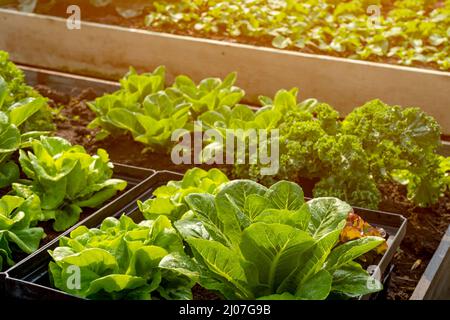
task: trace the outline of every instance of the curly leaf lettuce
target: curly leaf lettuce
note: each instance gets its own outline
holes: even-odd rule
[[[373,100],[356,109],[347,116],[342,123],[342,129],[344,133],[358,136],[369,159],[370,170],[377,182],[388,181],[395,181],[406,185],[408,190],[408,198],[418,205],[426,207],[436,202],[441,195],[443,184],[443,174],[440,168],[439,156],[436,151],[440,144],[440,128],[436,120],[418,108],[402,108],[398,106],[390,106],[378,100]]]

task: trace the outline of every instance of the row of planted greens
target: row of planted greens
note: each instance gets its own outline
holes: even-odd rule
[[[15,256],[20,253],[29,254],[37,250],[42,239],[46,236],[41,223],[47,221],[53,221],[53,231],[63,231],[77,223],[84,208],[97,208],[120,191],[125,190],[126,182],[118,179],[112,179],[113,167],[105,150],[99,150],[95,156],[88,155],[82,146],[73,146],[62,138],[49,136],[54,129],[52,119],[54,110],[49,107],[46,100],[33,89],[25,84],[24,75],[14,64],[10,62],[6,53],[0,51],[0,271],[14,264]]]
[[[49,267],[52,286],[82,298],[103,299],[193,299],[194,285],[221,299],[297,299],[301,300],[335,298],[354,298],[382,290],[382,284],[370,276],[361,264],[367,254],[382,255],[387,247],[381,230],[373,228],[366,223],[355,224],[356,217],[351,206],[336,198],[319,198],[306,202],[301,187],[293,182],[281,181],[268,188],[251,180],[229,180],[219,169],[207,171],[197,168],[188,171],[180,181],[171,181],[154,191],[155,198],[138,203],[145,220],[138,222],[124,215],[119,219],[106,217],[99,228],[89,229],[82,225],[60,240],[60,246],[49,252],[52,258]],[[73,287],[70,275],[76,267],[80,276],[78,285]]]
[[[450,67],[450,0],[349,0],[345,1],[325,0],[309,0],[305,1],[285,0],[277,1],[273,0],[230,1],[192,0],[172,1],[168,0],[148,1],[105,1],[88,0],[77,2],[82,6],[83,18],[109,22],[165,32],[170,32],[209,38],[215,38],[287,49],[359,59],[429,67],[448,71]],[[67,6],[77,1],[6,1],[8,5],[17,4],[20,9],[27,11],[65,15]],[[104,18],[114,12],[113,7],[123,19]],[[100,8],[92,11],[92,6]]]
[[[261,108],[254,108],[241,102],[246,99],[244,91],[235,86],[236,74],[231,74],[224,79],[208,78],[197,84],[185,75],[178,76],[171,85],[165,85],[165,68],[159,67],[152,73],[138,74],[132,69],[121,81],[121,88],[116,92],[105,95],[88,104],[96,116],[89,126],[98,130],[97,139],[128,134],[142,144],[143,152],[157,152],[170,154],[175,144],[185,139],[186,135],[175,136],[175,130],[182,128],[190,132],[212,130],[218,134],[203,138],[202,151],[194,156],[206,162],[211,156],[220,152],[226,154],[226,140],[227,130],[243,130],[242,140],[249,145],[251,129],[268,130],[279,129],[279,171],[272,175],[261,175],[262,170],[268,166],[260,162],[252,164],[237,162],[227,167],[230,176],[237,179],[250,179],[269,185],[280,180],[289,180],[313,185],[312,194],[316,197],[330,196],[337,197],[353,205],[368,208],[378,208],[381,200],[380,185],[387,183],[406,185],[409,200],[419,206],[426,207],[439,202],[442,196],[449,188],[449,159],[438,154],[437,150],[441,146],[440,129],[438,122],[419,108],[388,105],[379,100],[370,101],[357,108],[343,119],[332,106],[313,99],[299,101],[297,89],[278,91],[274,97],[260,97]],[[201,121],[201,130],[194,122]],[[217,142],[216,135],[224,138]]]

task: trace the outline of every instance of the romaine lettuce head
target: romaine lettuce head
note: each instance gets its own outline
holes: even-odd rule
[[[82,208],[98,208],[107,200],[126,188],[126,181],[111,178],[113,173],[113,166],[106,151],[102,149],[98,150],[96,155],[90,156],[82,147],[77,145],[73,146],[65,139],[57,137],[47,137],[43,136],[38,140],[31,141],[31,151],[20,150],[19,160],[22,170],[29,180],[13,184],[14,193],[22,196],[32,194],[39,196],[43,212],[40,221],[54,220],[54,231],[63,231],[78,222]]]

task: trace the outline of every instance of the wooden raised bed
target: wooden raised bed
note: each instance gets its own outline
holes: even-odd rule
[[[450,300],[450,225],[440,244],[417,286],[410,300]]]
[[[223,77],[230,72],[238,71],[238,85],[247,91],[248,103],[255,103],[259,94],[272,95],[281,88],[299,87],[302,98],[313,97],[330,104],[344,114],[372,99],[378,98],[389,104],[396,104],[404,106],[418,106],[439,120],[445,134],[450,136],[450,114],[448,110],[450,82],[450,72],[445,72],[398,66],[316,55],[238,44],[126,28],[87,22],[83,22],[80,30],[69,30],[66,26],[66,19],[34,14],[27,14],[10,10],[0,9],[0,49],[8,51],[15,62],[28,65],[109,79],[119,79],[132,64],[140,71],[151,70],[160,65],[164,65],[168,68],[169,82],[176,75],[184,73],[197,80],[212,76]]]

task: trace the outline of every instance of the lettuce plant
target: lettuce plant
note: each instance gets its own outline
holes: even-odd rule
[[[245,94],[243,90],[233,85],[235,84],[236,78],[236,73],[231,73],[222,80],[219,78],[211,78],[203,79],[197,86],[194,81],[188,77],[183,75],[177,77],[171,90],[180,93],[186,101],[192,104],[192,108],[195,113],[200,114],[209,110],[214,110],[224,106],[232,107],[239,103]]]
[[[43,228],[33,226],[36,220],[41,216],[40,202],[39,198],[35,195],[25,198],[15,196],[5,195],[0,200],[0,272],[6,266],[11,266],[14,264],[13,257],[13,252],[22,252],[30,254],[38,249],[40,241],[45,235]]]
[[[223,106],[213,111],[208,111],[199,116],[198,119],[202,124],[204,132],[205,130],[204,146],[200,155],[201,161],[205,163],[215,162],[217,154],[221,159],[225,154],[226,160],[234,156],[234,163],[242,164],[242,159],[249,159],[256,154],[249,155],[248,150],[252,150],[261,151],[261,145],[271,151],[272,142],[277,139],[270,131],[277,128],[282,115],[279,111],[268,108],[262,108],[256,111],[247,105],[242,104],[238,104],[231,108],[227,106]],[[245,146],[244,150],[237,148],[233,149],[231,154],[227,153],[229,149],[226,144]],[[268,167],[267,163],[261,165],[261,154],[254,159],[262,167]],[[269,139],[261,140],[260,132],[265,132]],[[212,129],[216,134],[210,136]],[[279,161],[274,155],[274,161]],[[217,140],[217,134],[221,138]]]
[[[197,86],[188,76],[178,76],[172,86],[165,88],[165,67],[159,67],[152,73],[138,75],[133,69],[121,82],[121,89],[114,93],[103,96],[88,104],[91,109],[95,112],[97,117],[89,125],[90,129],[101,128],[96,139],[102,139],[112,134],[121,134],[130,133],[136,141],[143,143],[148,150],[157,150],[168,151],[172,145],[172,133],[177,129],[193,129],[192,125],[188,124],[188,120],[196,119],[203,112],[232,107],[238,103],[244,95],[243,90],[234,86],[236,76],[233,72],[223,80],[216,78],[203,79]]]
[[[187,205],[184,200],[186,196],[192,193],[209,193],[214,194],[219,186],[229,181],[226,175],[217,169],[212,169],[208,171],[198,168],[194,168],[187,171],[181,181],[170,181],[167,184],[156,189],[153,193],[154,198],[148,200],[144,202],[138,201],[139,208],[146,219],[153,219],[160,215],[165,215],[173,221],[178,220],[187,210]]]
[[[20,147],[22,138],[20,132],[15,125],[11,124],[8,117],[4,112],[0,112],[0,188],[6,187],[19,178],[20,174],[19,168],[13,161],[9,161],[10,155]]]
[[[10,160],[11,155],[20,148],[25,146],[28,143],[29,139],[37,135],[44,134],[44,132],[30,132],[22,134],[19,128],[22,124],[40,109],[41,105],[38,100],[33,100],[26,103],[19,103],[12,106],[7,113],[0,111],[0,188],[8,187],[13,182],[18,179],[20,175],[20,171],[18,166],[15,162]],[[2,103],[1,78],[0,78],[0,107]]]
[[[180,93],[169,90],[164,90],[165,84],[165,67],[159,67],[152,73],[138,74],[132,69],[128,75],[121,80],[121,89],[113,94],[109,94],[99,98],[95,102],[87,104],[98,116],[90,123],[89,128],[102,128],[97,135],[97,139],[102,139],[112,134],[116,135],[130,133],[136,141],[140,142],[147,146],[145,150],[160,150],[167,151],[171,145],[172,132],[177,129],[185,127],[190,115],[191,104],[186,102]]]
[[[354,297],[381,290],[381,284],[370,277],[354,259],[384,243],[384,238],[369,236],[338,245],[340,235],[352,210],[349,205],[335,198],[318,198],[305,203],[301,188],[293,182],[281,181],[267,188],[251,180],[235,180],[222,185],[216,195],[205,193],[196,193],[186,196],[185,200],[190,209],[174,224],[189,246],[198,265],[191,265],[200,275],[198,282],[205,288],[218,292],[228,299],[325,299],[334,295],[349,297]]]
[[[107,200],[115,196],[117,192],[125,189],[127,183],[119,179],[111,179],[113,172],[113,166],[109,159],[108,154],[100,148],[94,156],[88,155],[82,146],[72,146],[68,141],[58,137],[44,137],[31,141],[31,151],[20,150],[19,160],[22,170],[29,179],[18,183],[13,183],[13,189],[17,195],[25,197],[35,194],[41,199],[42,213],[38,220],[43,221],[54,220],[53,227],[55,231],[63,231],[75,224],[79,219],[83,207],[96,208],[100,206]]]
[[[190,105],[172,100],[165,92],[159,92],[147,96],[144,102],[142,111],[131,111],[126,108],[115,108],[107,113],[111,125],[131,133],[135,141],[141,142],[148,147],[145,149],[156,150],[167,150],[171,145],[171,137],[174,130],[185,127],[189,116]]]
[[[97,137],[99,139],[103,139],[112,134],[123,134],[129,129],[138,124],[134,116],[135,114],[144,111],[142,104],[147,95],[159,92],[164,89],[165,83],[165,67],[159,67],[152,73],[137,74],[134,69],[130,69],[130,72],[120,81],[121,85],[121,89],[111,94],[107,94],[98,98],[93,102],[88,104],[91,110],[96,114],[96,118],[90,123],[89,128],[100,128],[101,130]]]
[[[168,299],[192,299],[191,289],[195,283],[194,274],[184,273],[172,267],[176,262],[184,260],[184,250],[182,241],[166,216],[161,216],[154,220],[147,220],[137,224],[130,218],[124,215],[120,219],[108,218],[103,221],[99,229],[89,229],[84,226],[79,227],[70,233],[70,237],[64,237],[60,239],[60,246],[49,252],[54,261],[50,262],[49,269],[53,286],[68,293],[84,298],[95,299],[150,299],[154,297]],[[79,276],[79,280],[74,280],[74,272]]]
[[[25,133],[31,131],[51,131],[55,129],[52,119],[52,111],[43,97],[31,87],[26,85],[24,73],[13,63],[9,59],[9,55],[5,52],[0,50],[0,110],[6,113],[17,108],[23,112],[27,110],[29,114],[20,125],[21,132]],[[28,106],[32,104],[32,109]]]
[[[277,128],[279,122],[283,115],[279,111],[268,108],[262,108],[256,111],[252,110],[250,106],[242,104],[237,104],[232,108],[227,106],[223,106],[213,111],[208,111],[199,116],[198,119],[209,128],[215,129],[221,132],[223,137],[226,138],[225,131],[227,129],[240,129],[244,130],[253,129],[260,129],[269,130]]]
[[[436,120],[418,108],[402,108],[398,106],[389,106],[378,100],[374,100],[356,109],[347,116],[342,123],[342,130],[344,134],[357,135],[368,158],[371,173],[377,182],[390,181],[395,181],[406,185],[408,190],[408,198],[420,206],[428,206],[437,202],[442,193],[444,176],[440,169],[440,156],[436,153],[440,143],[440,128]]]
[[[346,200],[355,206],[377,209],[381,199],[381,194],[373,177],[369,165],[369,160],[358,137],[353,135],[337,134],[339,135],[324,137],[318,140],[316,146],[320,161],[328,174],[321,174],[321,179],[315,186],[313,191],[314,197],[331,196]]]

